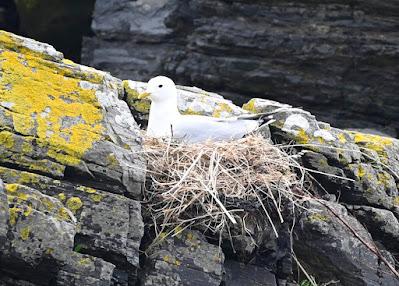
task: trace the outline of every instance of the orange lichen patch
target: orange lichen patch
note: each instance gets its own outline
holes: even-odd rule
[[[6,50],[0,53],[0,69],[2,73],[0,80],[0,100],[11,103],[11,107],[4,112],[12,117],[15,131],[26,136],[38,137],[37,144],[48,149],[47,155],[59,162],[66,165],[75,165],[79,163],[82,156],[96,141],[100,140],[103,129],[101,122],[103,118],[102,110],[96,97],[94,90],[81,88],[79,79],[71,77],[74,73],[54,63],[29,54],[19,54],[12,51]],[[6,138],[1,138],[10,148],[13,143]]]

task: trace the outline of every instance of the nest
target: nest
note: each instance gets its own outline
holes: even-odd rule
[[[259,135],[251,135],[241,139],[227,142],[215,142],[211,141],[198,144],[186,144],[150,138],[146,138],[144,145],[146,155],[148,159],[148,175],[151,179],[144,193],[145,204],[154,222],[156,234],[172,232],[193,225],[199,225],[215,233],[221,233],[239,222],[245,225],[243,221],[247,212],[254,208],[259,210],[264,214],[267,221],[271,224],[276,235],[278,234],[270,213],[270,205],[278,215],[279,221],[283,222],[282,210],[283,202],[288,200],[295,205],[303,197],[300,193],[293,191],[303,184],[303,177],[299,176],[292,170],[298,166],[293,157],[278,146],[270,144],[268,140]]]

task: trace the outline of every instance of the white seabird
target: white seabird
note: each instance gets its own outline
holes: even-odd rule
[[[175,84],[170,78],[163,76],[157,76],[148,81],[146,92],[139,95],[139,98],[149,97],[151,101],[147,131],[147,135],[155,138],[170,137],[182,140],[188,143],[194,143],[203,142],[207,140],[219,141],[235,139],[241,138],[245,135],[252,132],[259,127],[262,122],[261,120],[245,119],[240,117],[224,118],[225,119],[198,115],[183,115],[179,112],[177,103],[178,97],[177,90]]]

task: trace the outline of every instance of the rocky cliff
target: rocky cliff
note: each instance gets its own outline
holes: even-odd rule
[[[273,142],[291,142],[301,164],[316,178],[313,189],[320,199],[307,202],[303,211],[286,213],[288,223],[276,224],[280,234],[277,239],[268,223],[262,221],[253,238],[243,234],[235,236],[235,251],[227,244],[220,245],[194,228],[166,238],[162,243],[150,249],[146,249],[152,238],[140,200],[145,178],[146,161],[140,156],[143,144],[135,118],[145,122],[148,103],[138,100],[137,95],[146,84],[135,81],[122,81],[104,72],[70,62],[51,46],[4,32],[0,32],[0,177],[2,181],[0,185],[0,285],[272,285],[294,285],[307,282],[305,276],[298,279],[296,259],[319,283],[337,281],[337,285],[399,285],[399,281],[395,274],[399,257],[399,175],[399,141],[391,138],[341,130],[317,120],[308,112],[272,101],[253,99],[241,108],[217,95],[194,88],[180,87],[181,98],[179,106],[182,112],[217,116],[279,110],[274,116],[275,120],[270,126],[270,137]],[[154,21],[153,32],[160,33],[159,23]],[[293,247],[296,258],[291,257]]]
[[[339,0],[323,1],[265,1],[189,0],[158,1],[96,0],[92,25],[94,37],[86,38],[83,45],[82,60],[85,64],[109,71],[116,76],[146,81],[154,75],[164,74],[176,79],[181,84],[194,85],[220,92],[240,104],[252,97],[259,97],[281,101],[307,109],[323,120],[345,128],[372,128],[392,136],[398,136],[398,109],[399,103],[397,94],[399,73],[398,26],[399,4],[395,1],[343,1]]]

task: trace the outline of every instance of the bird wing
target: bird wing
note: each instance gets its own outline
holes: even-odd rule
[[[253,131],[259,126],[260,122],[256,120],[241,120],[234,118],[223,119],[204,116],[196,115],[181,115],[172,124],[173,137],[184,140],[189,143],[203,142],[209,139],[217,141],[236,139],[241,138],[245,135]]]

